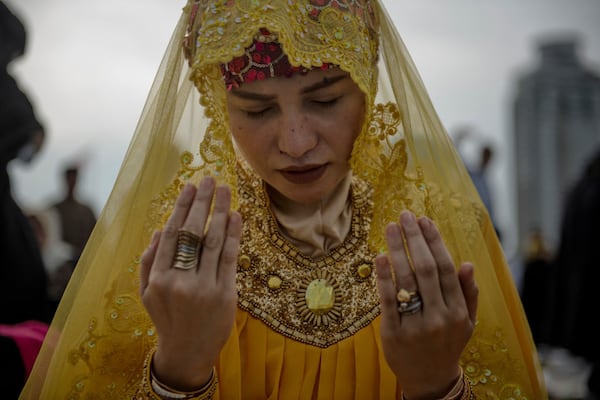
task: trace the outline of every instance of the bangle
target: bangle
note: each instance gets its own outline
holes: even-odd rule
[[[475,396],[472,391],[470,383],[467,377],[461,367],[460,371],[460,375],[456,382],[450,391],[444,396],[435,400],[475,400]],[[401,399],[404,400],[408,400],[403,393]]]
[[[213,367],[209,381],[201,388],[197,390],[189,392],[180,391],[172,388],[162,383],[155,377],[152,364],[155,348],[148,353],[144,365],[144,369],[143,388],[146,393],[151,399],[158,400],[208,400],[212,398],[216,391],[218,382],[217,375],[215,367]]]

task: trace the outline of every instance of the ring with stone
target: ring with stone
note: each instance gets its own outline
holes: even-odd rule
[[[418,292],[410,292],[405,289],[400,289],[397,294],[396,298],[398,302],[398,311],[400,314],[411,315],[421,311],[423,305],[422,300]]]

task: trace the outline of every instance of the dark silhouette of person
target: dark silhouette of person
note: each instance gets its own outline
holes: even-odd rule
[[[468,171],[473,182],[479,194],[482,201],[487,209],[494,226],[494,228],[499,239],[501,239],[501,234],[494,216],[494,203],[493,198],[488,181],[489,167],[494,155],[492,147],[488,145],[483,145],[480,150],[479,157],[479,164],[473,168],[468,168]]]
[[[55,312],[64,292],[74,270],[76,260],[73,246],[63,241],[58,212],[52,208],[38,210],[30,210],[26,213],[35,231],[41,251],[43,260],[46,268],[47,280],[47,291],[52,313]]]
[[[524,270],[521,291],[520,290],[521,299],[535,343],[539,345],[548,343],[548,335],[549,331],[547,311],[548,303],[550,299],[549,287],[552,274],[552,257],[546,245],[543,237],[540,231],[535,230],[530,234],[527,252],[524,259]]]
[[[18,24],[18,20],[4,4],[0,2],[0,26],[2,30],[2,50],[10,52],[0,57],[4,64],[0,76],[0,153],[1,170],[0,175],[0,252],[1,256],[0,281],[2,285],[0,292],[0,323],[16,323],[30,319],[45,320],[49,317],[44,314],[46,302],[44,266],[38,243],[28,219],[12,196],[10,180],[7,168],[9,162],[16,158],[28,164],[40,149],[44,140],[44,129],[35,114],[33,106],[28,98],[7,70],[8,63],[16,56],[23,54],[24,48],[16,45],[24,46],[24,29]],[[4,42],[14,38],[15,43],[11,44]]]
[[[5,399],[17,399],[41,345],[51,314],[47,297],[45,268],[37,239],[28,219],[12,196],[11,185],[7,167],[12,160],[17,159],[29,163],[40,149],[44,141],[44,129],[35,114],[33,105],[8,71],[9,64],[25,52],[26,32],[22,22],[0,1],[0,255],[0,398]]]
[[[94,212],[89,205],[83,203],[77,199],[76,193],[79,171],[78,166],[72,165],[64,169],[64,179],[66,190],[65,198],[52,206],[58,211],[62,233],[62,239],[74,247],[75,257],[76,261],[84,248],[96,222],[96,217]]]
[[[551,321],[549,340],[551,345],[565,348],[575,355],[582,357],[592,364],[592,371],[588,381],[588,386],[591,398],[600,399],[600,328],[596,320],[600,307],[600,298],[598,294],[598,282],[600,282],[600,271],[597,252],[600,247],[600,235],[598,231],[600,224],[600,147],[588,163],[582,175],[568,194],[562,220],[560,241],[554,263],[551,287],[551,301],[547,316]]]
[[[476,189],[482,201],[488,212],[494,226],[495,231],[499,239],[503,239],[494,215],[494,202],[488,179],[489,171],[494,155],[494,148],[489,144],[483,143],[478,146],[478,157],[476,165],[469,165],[472,163],[465,163],[467,170]],[[460,150],[464,143],[469,140],[477,140],[473,129],[467,125],[458,129],[456,132],[454,140],[456,148]]]

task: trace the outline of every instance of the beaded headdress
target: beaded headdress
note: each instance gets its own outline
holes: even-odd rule
[[[301,66],[295,66],[291,65],[281,46],[277,41],[277,35],[262,28],[255,38],[251,46],[247,48],[242,56],[236,57],[227,63],[221,64],[221,69],[227,90],[238,87],[242,84],[274,77],[289,77],[297,73],[306,74],[311,69]],[[332,64],[324,63],[319,68],[326,71]]]
[[[350,73],[364,92],[373,95],[376,87],[377,35],[377,26],[370,2],[366,0],[319,0],[278,2],[274,5],[267,1],[246,0],[236,1],[215,1],[199,0],[190,5],[190,15],[184,43],[184,51],[194,73],[193,79],[201,89],[200,76],[216,66],[224,69],[226,82],[242,82],[248,77],[247,73],[239,74],[242,69],[255,70],[250,76],[254,78],[261,72],[271,75],[270,68],[279,68],[275,72],[285,74],[330,64],[336,65]],[[280,61],[290,66],[279,66]]]

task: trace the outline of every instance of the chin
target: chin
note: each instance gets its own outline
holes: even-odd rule
[[[327,195],[315,195],[313,196],[304,194],[300,194],[296,196],[284,196],[287,198],[292,201],[296,203],[307,205],[314,204],[319,202]]]
[[[296,203],[307,205],[313,204],[319,202],[330,194],[330,190],[324,190],[328,187],[335,187],[335,185],[327,186],[323,184],[314,184],[300,185],[286,182],[282,185],[268,185],[277,192],[279,196],[282,196],[286,199]]]

